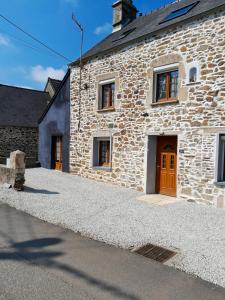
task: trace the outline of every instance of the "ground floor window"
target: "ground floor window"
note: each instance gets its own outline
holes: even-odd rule
[[[109,166],[110,162],[110,141],[108,140],[106,141],[99,141],[99,166]]]
[[[111,142],[110,138],[96,138],[94,139],[93,156],[93,166],[98,167],[110,167],[111,163]]]
[[[219,151],[218,168],[218,181],[221,182],[225,182],[225,134],[221,134],[219,140]]]

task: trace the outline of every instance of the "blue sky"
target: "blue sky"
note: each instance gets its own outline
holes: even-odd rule
[[[115,1],[111,0],[99,0],[97,1],[89,0],[1,0],[0,13],[17,24],[24,29],[70,59],[73,60],[79,56],[80,36],[71,19],[72,11],[74,13],[85,28],[85,39],[84,48],[87,50],[111,32],[112,12],[111,4]],[[17,30],[0,18],[0,83],[24,87],[39,89],[43,89],[48,76],[55,78],[62,79],[67,67],[67,62],[51,53]],[[140,12],[146,13],[155,8],[171,2],[167,0],[134,0],[134,3]]]

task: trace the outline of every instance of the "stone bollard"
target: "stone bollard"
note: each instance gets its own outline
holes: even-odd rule
[[[17,150],[17,151],[10,153],[10,168],[14,170],[14,179],[13,188],[18,191],[22,191],[24,189],[25,177],[25,153],[21,151]]]

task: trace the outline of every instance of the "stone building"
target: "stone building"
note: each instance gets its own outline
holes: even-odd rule
[[[53,97],[45,110],[42,115],[39,121],[39,161],[42,167],[49,169],[55,169],[66,172],[69,172],[69,155],[70,133],[70,71],[68,71],[63,80],[58,86],[56,91]],[[52,82],[52,79],[49,79],[47,85],[48,87],[50,82]]]
[[[50,100],[50,97],[48,93],[40,91],[9,86],[4,85],[0,85],[0,163],[5,165],[7,157],[8,159],[11,152],[18,150],[22,151],[26,153],[26,160],[27,166],[35,166],[38,159],[38,120],[41,116],[47,104]]]
[[[132,0],[119,0],[114,4],[113,33],[86,53],[83,58],[81,89],[79,85],[79,60],[71,64],[71,119],[70,168],[72,173],[93,179],[108,182],[135,189],[150,194],[158,193],[223,206],[225,197],[225,0],[180,0],[145,15],[138,16]]]

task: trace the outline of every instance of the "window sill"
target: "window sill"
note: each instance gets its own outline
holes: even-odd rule
[[[115,111],[115,108],[110,108],[106,109],[102,109],[96,111],[99,113],[115,112],[113,111]]]
[[[156,106],[170,104],[175,104],[179,103],[179,100],[167,100],[165,101],[161,101],[152,103],[151,106],[154,106],[152,107]]]
[[[196,81],[198,82],[190,82],[186,83],[186,86],[192,86],[201,84],[201,81]]]
[[[214,182],[215,185],[221,187],[225,187],[225,182]]]
[[[103,167],[99,166],[96,166],[92,167],[92,169],[98,171],[98,170],[101,171],[112,172],[112,167],[107,167],[101,166]]]

